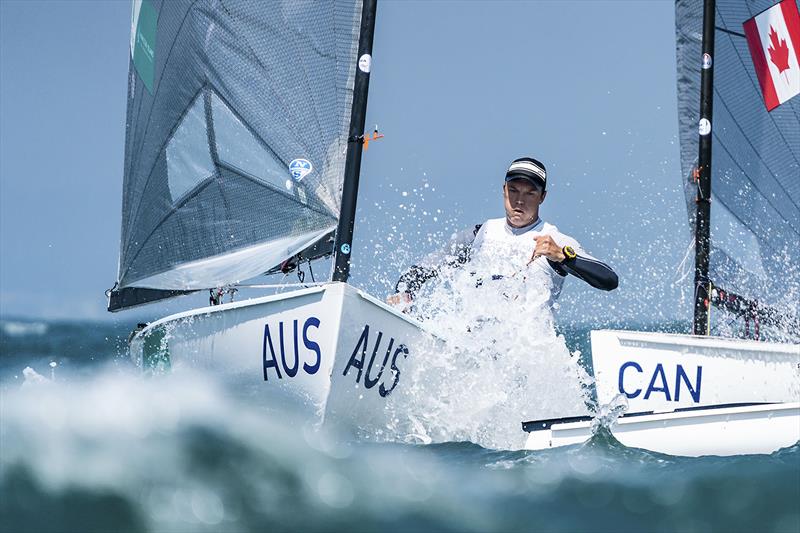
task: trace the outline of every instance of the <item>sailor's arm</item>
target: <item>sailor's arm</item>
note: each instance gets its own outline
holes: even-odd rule
[[[391,304],[408,303],[427,281],[438,276],[438,269],[434,268],[417,265],[412,265],[408,270],[401,275],[395,286],[395,294],[388,297],[386,302]]]
[[[618,285],[618,275],[607,265],[586,254],[578,247],[574,253],[574,257],[567,257],[564,251],[564,247],[560,246],[548,234],[535,238],[537,243],[532,260],[539,256],[546,257],[551,267],[559,274],[563,276],[571,274],[581,279],[593,287],[607,291],[616,289]]]
[[[418,264],[413,265],[401,275],[395,287],[395,294],[388,296],[386,302],[392,305],[409,304],[416,294],[426,282],[438,276],[441,266],[455,266],[462,265],[468,262],[473,242],[481,227],[480,223],[473,228],[454,234],[446,246],[441,250],[427,256]]]
[[[558,272],[560,267],[564,272],[571,274],[583,280],[593,287],[603,290],[608,291],[616,289],[618,285],[618,276],[609,266],[602,262],[577,255],[573,259],[567,258],[563,261],[554,265],[552,260],[548,259],[552,267]]]

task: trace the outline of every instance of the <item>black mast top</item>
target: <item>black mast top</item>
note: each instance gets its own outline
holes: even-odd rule
[[[715,20],[715,0],[704,0],[702,51],[699,137],[699,157],[696,175],[697,187],[695,229],[695,294],[693,332],[696,335],[706,335],[710,333],[709,314],[710,298],[709,261],[710,239],[711,166],[712,136],[713,70]]]
[[[351,250],[361,163],[362,146],[365,123],[375,19],[377,0],[364,0],[362,7],[361,24],[358,51],[358,66],[355,78],[351,117],[340,216],[336,233],[335,246],[335,264],[332,280],[346,282],[349,276]]]

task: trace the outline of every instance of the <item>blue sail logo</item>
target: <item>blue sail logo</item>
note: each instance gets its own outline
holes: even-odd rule
[[[295,159],[290,162],[289,166],[289,170],[293,179],[296,181],[299,181],[312,172],[313,168],[311,162],[305,159]]]

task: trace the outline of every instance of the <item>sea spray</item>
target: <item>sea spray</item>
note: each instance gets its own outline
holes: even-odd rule
[[[234,396],[210,373],[143,377],[126,363],[117,339],[124,341],[133,325],[48,323],[48,344],[39,336],[4,338],[0,397],[0,529],[11,531],[233,531],[292,530],[335,531],[365,530],[518,531],[750,531],[797,532],[800,528],[800,445],[765,456],[680,458],[624,447],[603,429],[586,444],[537,452],[490,450],[465,441],[420,446],[352,443],[329,433],[265,415],[249,399]],[[60,363],[57,382],[19,388],[26,365],[45,375],[52,357]],[[574,333],[585,337],[587,328]]]
[[[528,267],[523,264],[518,275],[501,277],[494,275],[497,265],[491,260],[458,265],[457,261],[449,261],[453,266],[442,268],[437,277],[426,285],[408,311],[423,322],[425,328],[444,342],[444,348],[422,350],[409,365],[403,386],[396,393],[401,399],[402,411],[394,412],[396,423],[389,427],[389,438],[414,442],[470,441],[493,449],[519,449],[524,445],[525,435],[521,430],[521,421],[587,414],[587,387],[590,379],[567,348],[563,337],[556,334],[549,302],[549,277],[540,270],[549,267],[538,260]]]

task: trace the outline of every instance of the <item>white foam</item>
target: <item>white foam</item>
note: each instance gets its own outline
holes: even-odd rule
[[[525,445],[521,422],[528,420],[588,414],[584,384],[589,380],[577,362],[577,355],[570,354],[563,337],[556,334],[551,310],[547,306],[549,288],[543,284],[548,277],[519,277],[491,280],[493,266],[471,263],[465,267],[444,269],[436,280],[428,283],[416,301],[413,313],[426,322],[436,334],[447,342],[445,351],[431,350],[418,354],[401,389],[403,413],[397,413],[397,423],[389,428],[390,437],[405,442],[422,442],[469,441],[494,449],[518,449]],[[477,279],[484,280],[478,287]]]
[[[23,369],[23,373],[24,381],[20,387],[24,388],[46,384],[51,383],[51,380],[42,375],[37,372],[29,366]]]
[[[4,321],[0,322],[0,326],[5,334],[12,337],[31,336],[40,336],[45,334],[48,330],[48,324],[37,322]]]

